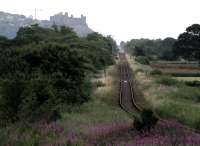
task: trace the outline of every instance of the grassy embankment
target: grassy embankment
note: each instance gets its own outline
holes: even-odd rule
[[[5,129],[0,129],[0,145],[15,146],[46,146],[52,145],[56,146],[60,145],[65,146],[71,146],[73,142],[77,145],[85,145],[91,137],[99,138],[103,135],[106,136],[109,132],[113,132],[119,128],[124,128],[128,124],[132,123],[132,119],[125,113],[120,109],[117,102],[118,100],[118,84],[119,80],[118,75],[117,65],[113,65],[115,66],[110,66],[107,70],[107,75],[105,79],[104,76],[103,71],[95,76],[92,82],[96,87],[93,92],[91,101],[80,106],[76,107],[70,107],[70,112],[66,112],[62,114],[62,119],[54,123],[47,124],[43,124],[39,123],[32,125],[29,124],[25,125],[17,124],[12,126]]]
[[[64,117],[62,121],[66,126],[67,128],[69,125],[69,129],[71,129],[71,127],[75,127],[72,129],[77,130],[83,132],[79,126],[86,125],[93,125],[101,123],[105,123],[120,122],[130,121],[130,119],[118,106],[118,86],[119,82],[117,66],[115,65],[116,66],[112,66],[107,69],[106,78],[104,77],[104,73],[102,72],[96,76],[97,77],[92,80],[93,84],[97,86],[94,90],[92,96],[92,101],[88,102],[80,107],[72,109],[72,113],[66,113],[62,116]]]
[[[193,128],[195,128],[200,129],[200,125],[199,127],[200,121],[200,91],[199,87],[190,87],[184,84],[184,82],[178,80],[173,78],[173,77],[162,75],[152,75],[150,74],[153,69],[150,66],[146,65],[142,65],[136,62],[128,57],[130,59],[128,59],[139,83],[139,87],[143,92],[145,98],[159,116],[169,119],[175,119],[180,122]]]

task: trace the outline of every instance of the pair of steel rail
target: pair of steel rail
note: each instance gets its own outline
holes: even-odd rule
[[[141,107],[137,105],[135,98],[135,93],[133,85],[133,81],[131,75],[131,71],[128,63],[126,59],[126,57],[124,53],[120,53],[119,55],[120,63],[119,67],[120,73],[120,78],[119,95],[119,104],[122,109],[130,115],[134,117],[137,116],[135,115],[142,112],[142,108]],[[135,112],[139,112],[138,113],[134,113],[131,111],[129,111],[123,103],[123,101],[122,103],[124,97],[123,96],[123,92],[127,92],[125,91],[124,91],[122,86],[124,86],[122,85],[126,84],[126,87],[130,89],[131,94],[130,96],[132,103],[133,107],[135,108]],[[125,76],[125,80],[124,78]]]

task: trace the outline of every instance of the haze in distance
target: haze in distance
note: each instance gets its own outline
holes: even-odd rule
[[[49,19],[49,17],[61,11],[70,13],[77,17],[83,14],[87,17],[87,22],[90,28],[91,28],[95,31],[102,33],[106,35],[111,35],[119,42],[122,40],[126,41],[135,38],[147,38],[154,39],[159,38],[172,37],[177,38],[178,35],[185,30],[186,27],[192,24],[200,22],[200,8],[199,10],[200,0],[116,0],[103,0],[99,1],[89,0],[41,0],[19,0],[15,1],[11,0],[1,1],[0,9],[1,11],[18,14],[22,14],[27,16],[34,15],[34,9],[37,8],[37,19]]]

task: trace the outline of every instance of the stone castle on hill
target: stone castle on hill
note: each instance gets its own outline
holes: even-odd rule
[[[72,15],[69,17],[68,13],[62,14],[64,13],[61,13],[57,14],[53,16],[50,17],[50,22],[54,22],[55,24],[60,25],[67,24],[72,26],[75,25],[87,25],[86,22],[86,17],[82,15],[81,14],[81,18],[74,18],[74,16]]]
[[[65,26],[73,28],[76,33],[81,37],[87,36],[88,34],[93,32],[88,26],[86,21],[86,17],[82,15],[81,16],[80,18],[75,18],[73,15],[69,16],[68,13],[62,14],[64,13],[59,13],[55,15],[50,17],[50,20],[35,20],[31,17],[26,17],[23,15],[12,14],[3,12],[0,12],[0,36],[5,36],[9,38],[13,38],[15,37],[18,30],[21,27],[29,26],[33,24],[38,23],[40,26],[49,28],[50,27],[55,24],[59,26]]]

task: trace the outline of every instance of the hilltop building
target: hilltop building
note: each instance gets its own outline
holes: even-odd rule
[[[82,15],[81,16],[80,18],[75,18],[73,15],[69,16],[69,14],[67,12],[63,14],[64,13],[59,13],[55,15],[50,17],[50,20],[35,20],[31,17],[26,17],[22,15],[12,14],[7,13],[3,12],[0,12],[0,35],[5,36],[9,37],[7,38],[11,38],[15,37],[18,30],[21,27],[28,26],[37,23],[41,26],[44,27],[50,27],[55,24],[59,26],[65,26],[73,28],[76,33],[81,37],[87,36],[88,34],[93,32],[88,26],[86,21],[86,17]]]
[[[52,22],[58,25],[66,25],[64,24],[73,25],[87,25],[86,22],[86,17],[82,15],[81,14],[81,18],[74,18],[74,16],[72,15],[69,17],[68,13],[62,14],[64,13],[60,13],[58,14],[57,14],[53,16],[50,17],[50,22]]]

